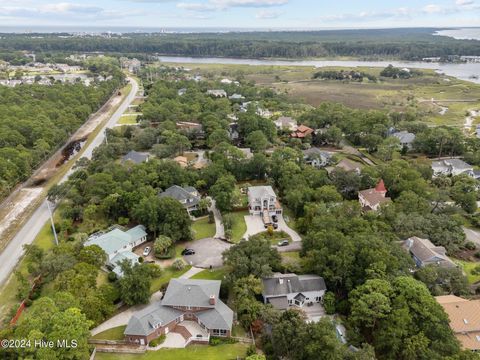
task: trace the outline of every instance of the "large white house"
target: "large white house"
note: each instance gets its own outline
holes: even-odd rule
[[[282,214],[282,209],[280,203],[278,202],[276,194],[271,186],[256,186],[248,188],[248,193],[249,211],[251,215],[263,215],[266,210],[270,216],[277,214]]]
[[[460,159],[454,158],[448,158],[450,159],[445,159],[437,161],[433,161],[432,164],[433,175],[434,177],[442,175],[449,176],[456,176],[462,174],[466,174],[472,177],[476,177],[473,167],[469,164]]]
[[[263,286],[262,294],[265,304],[272,304],[273,307],[280,310],[285,310],[292,306],[301,307],[311,304],[321,302],[326,291],[326,286],[323,278],[316,275],[307,275],[285,274],[276,273],[272,277],[262,278]]]

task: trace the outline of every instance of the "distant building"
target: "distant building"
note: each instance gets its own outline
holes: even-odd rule
[[[401,146],[410,149],[412,149],[413,145],[413,143],[416,137],[415,134],[405,131],[399,131],[401,132],[396,132],[391,135],[399,139],[400,143]]]
[[[275,308],[279,310],[285,310],[292,306],[301,308],[312,303],[321,303],[326,290],[325,280],[321,276],[313,275],[279,274],[278,273],[270,277],[262,279],[263,287],[262,295],[265,304],[270,304]]]
[[[228,85],[233,83],[233,81],[227,78],[225,78],[220,81],[222,84],[226,84]]]
[[[270,215],[281,214],[282,210],[281,206],[273,189],[271,186],[255,186],[253,187],[249,187],[248,191],[249,211],[251,215],[262,215],[266,212]]]
[[[242,100],[246,98],[242,95],[240,94],[236,94],[236,93],[232,95],[228,98],[231,100]]]
[[[227,97],[228,96],[225,90],[208,90],[207,93],[207,95],[210,95],[219,98]]]
[[[181,130],[196,131],[201,131],[203,130],[203,126],[201,124],[193,122],[180,121],[176,123],[176,128]]]
[[[163,335],[172,336],[173,333],[183,347],[191,343],[209,344],[210,336],[223,337],[230,337],[233,323],[233,311],[219,298],[221,281],[212,280],[176,279],[171,279],[164,296],[159,302],[154,303],[132,315],[124,332],[126,342],[131,344],[146,345],[151,341]]]
[[[187,89],[185,88],[181,88],[183,89],[179,89],[177,92],[178,96],[182,96],[186,94],[187,93]]]
[[[290,135],[292,138],[296,138],[303,139],[310,135],[313,135],[314,133],[314,129],[312,129],[304,125],[300,125],[295,131],[290,134]]]
[[[304,157],[306,164],[313,166],[317,168],[321,168],[325,167],[330,163],[332,156],[329,152],[327,152],[315,147],[311,148],[303,151]]]
[[[386,197],[387,190],[382,179],[380,181],[375,188],[360,191],[358,195],[360,204],[363,210],[368,211],[375,211],[379,210],[380,206],[392,201],[389,197]]]
[[[464,349],[475,351],[480,351],[480,300],[469,300],[452,295],[434,297],[441,306],[442,306],[450,321],[450,326],[458,340]]]
[[[187,158],[183,156],[178,156],[173,159],[179,166],[180,164],[180,167],[184,168],[188,167],[189,163]]]
[[[352,161],[348,159],[343,159],[334,167],[337,168],[342,169],[348,172],[351,171],[353,171],[359,174],[361,173],[363,166],[363,165],[357,162]]]
[[[254,154],[252,152],[250,148],[238,148],[245,156],[246,159],[250,159],[253,158]]]
[[[449,176],[456,176],[461,174],[465,174],[472,177],[476,177],[473,167],[469,164],[460,159],[454,158],[448,158],[450,159],[445,159],[437,161],[433,161],[432,164],[433,175],[434,177],[442,175]]]
[[[139,225],[126,231],[119,228],[115,228],[105,233],[97,233],[92,235],[84,244],[84,246],[97,245],[107,254],[107,263],[119,277],[123,276],[121,268],[119,265],[125,259],[129,260],[132,265],[138,263],[139,257],[131,251],[136,247],[147,241],[147,234],[143,225]]]
[[[193,187],[188,186],[183,188],[179,186],[175,185],[167,189],[163,192],[158,195],[161,197],[168,197],[173,198],[179,201],[186,209],[189,213],[195,210],[198,210],[198,205],[201,197],[197,190]]]
[[[405,249],[409,251],[418,267],[424,267],[428,265],[437,265],[442,267],[451,268],[456,267],[455,263],[446,255],[446,249],[442,246],[435,246],[430,240],[417,237],[411,237],[405,241],[403,245]]]
[[[123,163],[130,162],[135,164],[139,164],[144,162],[148,162],[150,154],[146,153],[145,153],[134,151],[133,150],[128,153],[122,157],[122,161]]]
[[[294,119],[290,117],[283,117],[283,116],[278,119],[274,121],[275,126],[280,130],[285,130],[290,131],[292,132],[297,130],[298,128],[297,121]]]

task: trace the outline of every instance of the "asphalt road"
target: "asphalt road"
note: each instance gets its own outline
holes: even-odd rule
[[[26,222],[0,255],[0,285],[7,280],[13,270],[20,259],[23,255],[23,245],[27,244],[31,244],[43,226],[49,219],[49,213],[45,200],[33,213],[27,222]],[[91,143],[85,149],[81,157],[91,158],[94,149],[100,145],[105,140],[105,128],[111,128],[117,123],[121,116],[135,98],[138,88],[138,84],[134,79],[129,78],[132,85],[131,93],[126,97],[117,110],[111,117]],[[65,182],[72,171],[71,169],[61,180],[60,183]]]

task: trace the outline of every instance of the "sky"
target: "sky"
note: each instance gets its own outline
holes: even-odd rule
[[[480,0],[406,0],[400,1],[378,0],[190,0],[73,0],[68,2],[51,0],[0,0],[0,26],[71,26],[102,27],[115,26],[144,28],[148,27],[159,28],[180,27],[195,28],[249,28],[288,29],[359,28],[425,27],[455,27],[480,26]]]

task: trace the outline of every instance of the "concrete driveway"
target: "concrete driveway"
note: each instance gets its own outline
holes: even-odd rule
[[[293,242],[286,246],[280,246],[282,247],[276,246],[275,246],[279,252],[291,252],[300,251],[302,247],[302,243],[299,241],[295,242]]]
[[[478,246],[480,246],[480,232],[475,230],[470,229],[465,227],[463,227],[464,232],[467,240],[472,242],[476,244]]]
[[[250,236],[266,231],[263,222],[261,215],[248,215],[244,217],[247,226],[247,230],[243,237],[246,239]],[[291,237],[293,242],[299,242],[302,240],[299,234],[288,226],[283,217],[283,215],[277,215],[278,219],[278,227],[277,231],[283,231]]]
[[[223,266],[222,254],[225,250],[229,249],[232,245],[224,241],[218,239],[210,238],[205,238],[191,243],[188,247],[195,250],[195,255],[184,256],[183,258],[187,263],[199,268],[209,268],[211,265],[213,268],[217,268]]]

